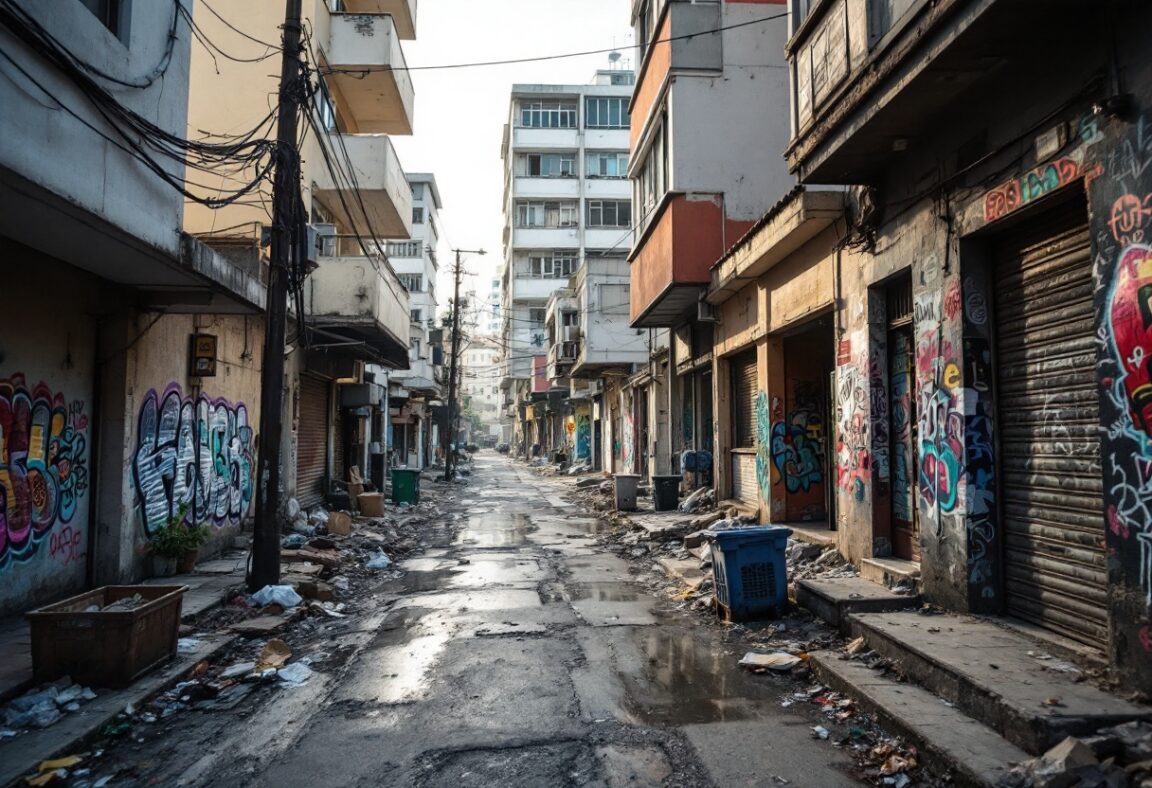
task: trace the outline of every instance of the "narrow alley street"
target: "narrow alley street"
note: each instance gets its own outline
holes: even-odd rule
[[[252,696],[232,713],[187,712],[143,730],[143,741],[124,738],[104,755],[106,765],[118,767],[117,785],[137,785],[292,786],[429,786],[760,785],[835,786],[856,784],[848,754],[811,734],[820,718],[806,703],[784,709],[779,699],[798,688],[795,679],[747,673],[737,666],[740,649],[726,647],[724,631],[672,608],[630,581],[629,563],[597,548],[589,537],[599,522],[559,497],[571,482],[545,479],[495,453],[480,454],[470,484],[459,489],[459,528],[439,527],[430,537],[431,550],[400,565],[406,574],[379,589],[372,613],[313,653],[314,677],[304,686]]]

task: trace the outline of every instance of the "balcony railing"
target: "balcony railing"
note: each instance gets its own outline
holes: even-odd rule
[[[391,14],[371,13],[332,13],[325,18],[329,28],[325,39],[323,31],[317,30],[317,39],[323,42],[325,66],[323,70],[327,86],[336,94],[353,131],[363,133],[411,134],[414,109],[414,89],[407,68],[395,22]]]

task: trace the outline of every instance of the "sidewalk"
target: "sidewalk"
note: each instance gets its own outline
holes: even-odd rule
[[[173,661],[141,678],[128,688],[117,690],[94,688],[97,697],[48,728],[30,731],[12,739],[0,739],[0,785],[6,785],[20,778],[37,762],[66,754],[114,718],[127,706],[140,704],[150,696],[183,676],[200,660],[209,659],[230,644],[236,636],[231,633],[224,632],[198,637],[199,643],[194,650],[179,653]],[[193,573],[146,580],[144,585],[183,585],[189,588],[183,599],[182,618],[186,622],[224,602],[229,591],[244,583],[248,551],[234,550],[198,565]],[[33,686],[30,628],[25,618],[19,617],[0,621],[0,704],[22,694]],[[0,715],[0,729],[4,719]]]

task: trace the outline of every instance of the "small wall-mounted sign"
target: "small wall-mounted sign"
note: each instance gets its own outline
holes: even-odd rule
[[[215,377],[217,364],[217,339],[216,335],[200,334],[193,334],[190,338],[190,356],[189,373],[191,377]]]

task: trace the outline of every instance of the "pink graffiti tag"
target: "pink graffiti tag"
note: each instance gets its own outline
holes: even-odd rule
[[[60,561],[66,565],[82,560],[85,552],[81,549],[83,538],[82,532],[69,526],[65,526],[64,528],[52,534],[49,543],[49,554],[52,558]]]
[[[994,221],[1047,194],[1071,183],[1082,174],[1079,161],[1070,157],[1063,157],[1034,169],[1015,179],[1009,181],[994,189],[987,194],[984,201],[984,215],[987,222]]]

